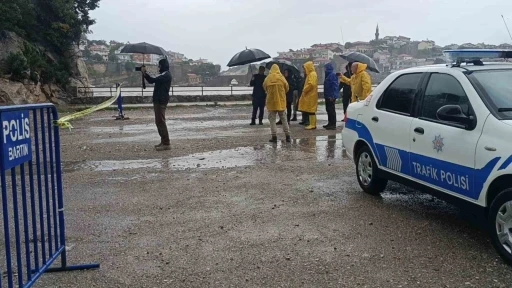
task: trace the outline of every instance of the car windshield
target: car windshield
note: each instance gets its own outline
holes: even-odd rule
[[[512,110],[512,69],[508,69],[506,70],[495,70],[477,71],[471,74],[480,84],[483,88],[488,96],[494,107],[491,107],[497,111],[501,108],[504,109],[509,108]],[[512,111],[506,111],[508,112],[499,112],[507,118],[512,118]]]

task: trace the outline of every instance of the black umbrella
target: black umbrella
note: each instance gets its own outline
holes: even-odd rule
[[[247,49],[246,47],[246,49],[234,55],[227,65],[229,67],[239,66],[261,61],[266,59],[271,58],[268,54],[258,49],[252,48],[254,49]]]
[[[161,47],[144,42],[132,44],[127,44],[121,49],[120,53],[133,54],[143,54],[143,66],[144,64],[144,55],[147,54],[162,55],[166,57],[164,58],[167,58],[167,54],[165,50]],[[143,89],[146,89],[145,80],[144,82],[144,78],[142,75],[142,85]]]
[[[167,54],[165,50],[163,48],[145,42],[141,42],[143,43],[129,44],[125,45],[121,50],[120,53],[124,53],[143,54],[149,54],[162,55],[166,57],[167,59]]]
[[[347,52],[343,54],[342,53],[341,57],[346,60],[350,62],[357,62],[365,64],[369,65],[368,66],[367,68],[371,71],[378,73],[380,73],[380,72],[377,67],[377,65],[373,59],[366,55],[358,52]]]
[[[301,73],[299,69],[289,61],[285,60],[273,60],[266,63],[266,68],[270,70],[271,68],[274,64],[278,65],[281,71],[283,71],[287,69],[291,70],[292,74],[296,75],[300,75]]]

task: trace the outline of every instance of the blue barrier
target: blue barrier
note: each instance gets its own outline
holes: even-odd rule
[[[0,255],[5,265],[0,264],[2,275],[6,275],[7,287],[31,287],[43,273],[100,268],[98,264],[92,264],[73,266],[67,265],[65,226],[60,145],[59,128],[53,124],[58,118],[58,114],[54,104],[36,104],[32,105],[6,106],[0,108],[0,120],[2,124],[0,166],[0,174],[2,206],[2,215],[4,227],[3,232],[5,255]],[[60,267],[49,268],[59,257],[60,257]],[[2,277],[0,277],[0,287],[2,287]],[[14,242],[11,236],[14,229]],[[14,250],[10,249],[14,244]]]

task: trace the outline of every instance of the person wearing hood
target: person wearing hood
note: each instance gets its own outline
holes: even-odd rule
[[[317,120],[316,116],[318,105],[318,79],[317,74],[315,71],[314,65],[312,61],[308,61],[303,65],[306,77],[304,87],[301,96],[299,100],[299,111],[306,113],[309,119],[309,125],[304,128],[307,130],[311,130],[316,129],[316,124]]]
[[[256,125],[256,119],[257,113],[258,115],[259,125],[263,125],[264,110],[265,106],[266,96],[265,91],[263,87],[263,82],[265,81],[266,75],[264,74],[266,68],[263,66],[259,66],[259,73],[254,75],[253,76],[250,82],[250,86],[253,87],[252,99],[252,103],[253,109],[251,123],[250,125]],[[259,115],[258,111],[259,109]]]
[[[351,66],[351,70],[352,74],[351,78],[346,77],[341,75],[341,82],[342,82],[351,86],[352,97],[351,98],[351,102],[361,101],[367,98],[371,94],[372,90],[371,78],[367,71],[367,64],[360,63],[355,61]]]
[[[343,110],[345,116],[346,114],[347,109],[352,97],[352,93],[351,86],[348,84],[341,82],[341,78],[340,80],[340,87],[339,85],[340,90],[343,89],[342,101],[343,105]],[[352,75],[351,70],[352,62],[349,62],[345,67],[345,72],[342,74],[348,79],[350,79]]]
[[[141,67],[141,72],[146,81],[150,84],[154,84],[153,97],[153,103],[155,118],[155,123],[161,140],[160,144],[156,145],[155,148],[158,151],[170,150],[170,140],[165,117],[165,113],[169,99],[169,92],[172,81],[172,77],[170,71],[169,63],[167,59],[160,59],[158,66],[160,74],[154,78],[147,73],[145,66]]]
[[[268,118],[270,123],[271,133],[271,138],[269,141],[273,143],[277,143],[277,133],[276,118],[278,114],[282,123],[283,129],[286,136],[286,142],[291,142],[291,138],[289,126],[286,120],[286,95],[289,90],[289,85],[285,78],[281,73],[278,65],[274,64],[271,68],[269,74],[263,83],[264,89],[267,95],[266,102],[267,109],[269,114]]]
[[[324,94],[326,111],[328,116],[328,124],[323,126],[326,130],[336,130],[336,114],[335,103],[339,96],[339,80],[334,71],[334,67],[331,63],[327,63],[325,66]]]

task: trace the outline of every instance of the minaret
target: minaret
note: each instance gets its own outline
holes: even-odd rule
[[[378,41],[379,39],[379,28],[378,24],[377,24],[375,36],[375,40]]]

